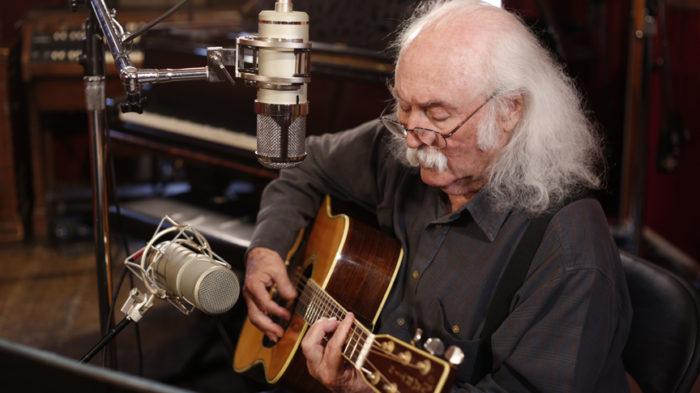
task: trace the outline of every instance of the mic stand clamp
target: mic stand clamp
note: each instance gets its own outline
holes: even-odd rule
[[[145,295],[140,293],[140,291],[136,288],[132,288],[128,297],[121,309],[121,310],[126,316],[134,322],[139,322],[145,313],[150,309],[153,304],[154,295],[152,294]]]
[[[102,349],[120,332],[131,322],[137,323],[150,308],[153,304],[153,294],[145,295],[141,294],[137,288],[133,288],[121,309],[126,316],[85,355],[81,358],[80,363],[87,363]]]

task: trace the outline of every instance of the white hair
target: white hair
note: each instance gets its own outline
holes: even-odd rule
[[[427,168],[434,169],[440,173],[444,172],[447,168],[448,161],[446,156],[442,152],[427,146],[424,146],[420,148],[409,148],[405,147],[405,141],[402,137],[400,140],[405,148],[405,156],[409,165],[415,166],[422,165]]]
[[[500,209],[515,208],[534,215],[557,207],[561,202],[585,189],[596,189],[601,187],[600,173],[602,161],[601,138],[593,124],[586,116],[581,98],[573,82],[520,19],[508,12],[475,0],[434,0],[420,4],[411,18],[402,26],[395,44],[400,54],[423,29],[448,22],[456,16],[471,15],[485,21],[485,26],[479,25],[480,30],[494,32],[488,36],[489,42],[480,58],[483,86],[499,93],[482,109],[483,113],[477,129],[477,147],[484,151],[492,149],[496,144],[499,121],[510,110],[513,100],[523,97],[523,113],[512,133],[510,141],[494,159],[487,169],[488,181],[485,189]]]

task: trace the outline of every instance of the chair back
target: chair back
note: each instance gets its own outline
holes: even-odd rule
[[[695,383],[700,365],[700,304],[696,290],[676,275],[658,266],[626,252],[621,252],[621,258],[629,289],[633,311],[633,317],[629,337],[623,352],[623,360],[626,370],[635,380],[644,393],[688,393]]]

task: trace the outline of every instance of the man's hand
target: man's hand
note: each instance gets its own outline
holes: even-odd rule
[[[246,272],[243,290],[243,295],[246,301],[250,321],[263,332],[267,337],[276,342],[283,336],[285,330],[273,321],[267,314],[287,319],[291,318],[290,312],[272,299],[269,293],[269,288],[275,285],[278,292],[283,299],[294,299],[297,294],[288,276],[284,262],[276,251],[259,247],[249,251],[246,263]]]
[[[346,317],[341,323],[334,318],[321,318],[310,327],[301,343],[302,350],[307,360],[307,367],[310,375],[316,379],[333,392],[373,392],[364,381],[357,370],[342,357],[342,348],[348,336],[354,317],[353,313],[348,313]],[[324,336],[334,333],[328,342],[324,344]]]

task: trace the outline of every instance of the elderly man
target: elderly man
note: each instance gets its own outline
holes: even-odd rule
[[[314,215],[324,193],[355,202],[376,214],[381,227],[392,232],[405,248],[404,262],[379,318],[378,330],[408,342],[417,328],[463,349],[466,361],[459,368],[456,388],[461,391],[628,392],[621,356],[632,314],[619,256],[600,205],[583,191],[599,187],[600,138],[582,111],[581,101],[571,82],[523,24],[509,12],[471,0],[430,2],[419,7],[400,33],[393,91],[395,105],[378,119],[343,133],[308,139],[309,157],[300,167],[285,171],[266,189],[249,253],[244,291],[251,321],[271,339],[276,341],[284,332],[269,316],[289,318],[289,312],[271,300],[267,289],[274,284],[285,299],[298,295],[287,277],[281,255],[286,255],[298,232]],[[322,318],[310,328],[301,344],[310,374],[334,391],[369,391],[356,370],[343,361],[340,351],[352,322],[351,314],[342,321]],[[552,216],[540,243],[530,245],[537,250],[502,322],[490,337],[491,361],[475,365],[489,303],[500,277],[530,222],[547,213]],[[481,366],[484,375],[473,374]]]

